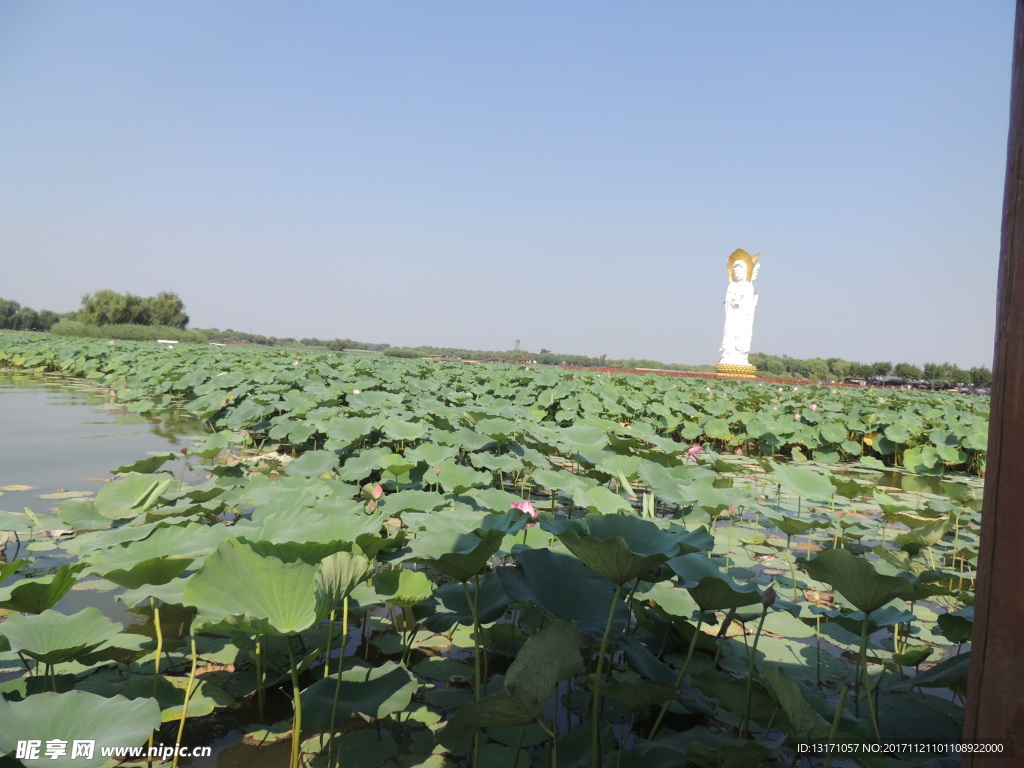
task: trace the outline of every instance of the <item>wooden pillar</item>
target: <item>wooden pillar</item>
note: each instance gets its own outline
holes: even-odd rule
[[[997,317],[987,472],[982,520],[972,648],[964,740],[1010,740],[1015,750],[1014,764],[1024,765],[1024,568],[1024,443],[1024,0],[1017,0],[1013,48],[1010,123],[997,294]],[[965,757],[962,766],[997,765],[992,758]]]

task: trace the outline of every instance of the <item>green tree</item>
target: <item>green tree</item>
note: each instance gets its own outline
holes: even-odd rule
[[[7,329],[14,329],[14,319],[16,315],[21,308],[20,304],[16,301],[4,299],[0,299],[0,328]]]
[[[189,317],[184,311],[185,307],[181,298],[172,292],[160,292],[156,296],[142,299],[140,317],[144,316],[147,324],[180,328],[186,328],[189,322]]]
[[[836,380],[841,381],[850,375],[851,363],[841,358],[829,358],[826,361],[832,374],[832,378]]]
[[[885,376],[890,375],[892,368],[891,362],[876,362],[871,365],[872,376]]]
[[[123,294],[107,289],[102,289],[93,294],[85,294],[82,299],[82,307],[78,314],[78,321],[91,325],[128,324],[148,324],[148,317],[144,316],[141,298],[129,293]]]
[[[923,377],[923,373],[922,369],[915,365],[904,362],[896,365],[894,369],[895,375],[904,379],[920,379]]]
[[[975,387],[991,387],[992,379],[992,372],[986,367],[973,367],[970,371],[971,384]]]
[[[18,330],[39,330],[39,325],[38,321],[39,317],[38,313],[33,309],[26,307],[21,307],[15,314],[12,320],[11,328]]]
[[[813,381],[818,381],[827,380],[830,375],[830,370],[828,365],[823,359],[817,358],[813,358],[802,361],[799,371],[804,376]]]

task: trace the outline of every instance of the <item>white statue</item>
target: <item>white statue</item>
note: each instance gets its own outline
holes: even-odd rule
[[[757,277],[760,265],[757,263],[760,253],[753,256],[742,250],[737,250],[728,258],[727,265],[730,282],[725,299],[725,328],[721,350],[722,356],[717,368],[729,368],[720,372],[738,375],[754,375],[756,369],[749,364],[748,357],[751,345],[753,318],[758,299],[754,289],[753,282]]]

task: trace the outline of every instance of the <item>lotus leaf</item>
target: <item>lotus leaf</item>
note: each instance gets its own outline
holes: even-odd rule
[[[830,478],[809,468],[784,465],[772,462],[772,466],[777,476],[779,482],[786,491],[803,498],[828,500],[835,494],[835,487]]]
[[[814,559],[800,561],[813,579],[830,584],[859,610],[869,614],[893,600],[913,593],[917,585],[917,580],[909,574],[902,576],[881,576],[871,563],[844,549],[821,551]]]
[[[204,562],[202,568],[189,581],[184,591],[183,603],[199,609],[192,628],[228,627],[253,634],[288,635],[307,630],[324,618],[364,576],[367,562],[360,556],[344,552],[332,554],[317,567],[298,558],[301,550],[252,544],[236,539],[227,539]],[[276,552],[287,557],[288,562],[270,552]]]
[[[437,738],[442,744],[450,747],[469,737],[480,727],[523,725],[541,717],[556,683],[573,675],[582,665],[580,650],[580,639],[573,624],[557,620],[528,639],[507,672],[502,690],[479,701],[462,708],[452,716]]]
[[[358,712],[372,718],[380,719],[406,709],[418,687],[415,677],[404,667],[389,660],[377,668],[361,666],[348,668],[342,671],[335,721],[332,726],[331,715],[334,704],[338,677],[336,673],[317,681],[301,693],[303,712],[303,731],[318,732],[328,731]]]
[[[176,482],[172,476],[164,473],[150,474],[129,473],[120,479],[104,486],[97,494],[93,502],[94,509],[100,515],[109,520],[113,520],[130,517],[155,507],[159,502],[160,496]]]
[[[17,740],[36,740],[45,745],[46,741],[59,740],[70,746],[77,740],[95,740],[95,747],[92,759],[78,758],[73,763],[84,768],[103,765],[111,759],[103,755],[103,748],[141,745],[161,723],[159,706],[154,699],[129,700],[121,696],[105,697],[82,691],[71,691],[64,693],[43,693],[31,696],[20,702],[0,701],[0,722],[4,722],[4,728],[0,728],[0,753],[14,752]],[[22,762],[28,767],[53,765],[54,761],[40,749],[40,757],[35,759],[24,758]]]
[[[37,615],[12,614],[0,626],[0,631],[7,639],[11,650],[24,653],[44,663],[55,664],[73,660],[105,643],[122,630],[123,626],[108,619],[95,607],[90,606],[75,614],[64,615],[51,610]]]
[[[599,636],[603,633],[612,607],[613,585],[582,564],[577,558],[543,549],[530,549],[517,546],[513,550],[513,556],[517,563],[517,567],[504,567],[496,569],[506,593],[515,601],[530,600],[546,613],[555,618],[579,622],[581,632]],[[620,633],[625,624],[628,613],[624,602],[615,607],[613,632]]]
[[[55,605],[71,588],[77,581],[76,574],[85,567],[84,563],[60,565],[52,575],[35,578],[23,579],[0,588],[0,608],[35,614],[39,614]]]
[[[728,610],[754,604],[761,601],[761,592],[755,584],[738,585],[728,574],[721,571],[715,562],[702,554],[688,554],[668,560],[667,564],[678,576],[680,586],[688,591],[701,610]]]
[[[373,586],[377,594],[382,600],[403,607],[411,607],[428,599],[433,595],[434,586],[422,571],[414,571],[403,568],[397,568],[383,572],[374,577]]]
[[[332,451],[325,450],[307,451],[296,460],[289,463],[287,467],[287,473],[291,476],[316,477],[337,470],[339,458],[337,454]]]
[[[413,560],[424,564],[461,582],[465,582],[484,569],[503,541],[505,533],[500,530],[480,530],[474,533],[459,533],[451,530],[437,529],[418,537],[412,544]]]

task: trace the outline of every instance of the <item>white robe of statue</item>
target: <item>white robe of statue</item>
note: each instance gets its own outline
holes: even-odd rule
[[[753,319],[758,299],[753,286],[753,281],[757,276],[760,265],[755,263],[750,281],[747,280],[747,264],[742,260],[738,260],[733,263],[731,278],[725,301],[725,328],[721,350],[722,356],[719,364],[748,366],[749,362],[748,357],[751,346]]]

